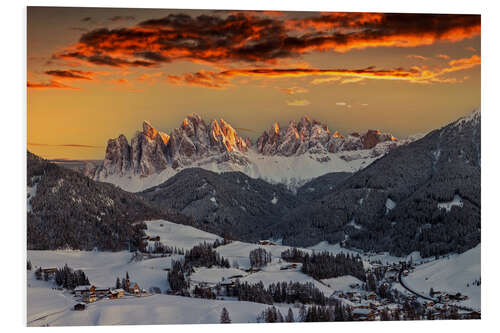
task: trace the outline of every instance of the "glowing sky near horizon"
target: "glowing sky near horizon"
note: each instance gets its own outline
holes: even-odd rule
[[[143,120],[148,120],[158,129],[168,133],[180,124],[187,114],[196,112],[207,121],[222,118],[238,129],[240,135],[255,138],[277,121],[283,125],[306,114],[328,125],[331,130],[345,133],[378,129],[401,137],[438,128],[481,106],[481,21],[479,15],[402,14],[311,12],[277,12],[53,7],[28,7],[27,26],[27,138],[29,150],[46,158],[103,159],[107,140],[123,133],[129,138],[140,128]]]

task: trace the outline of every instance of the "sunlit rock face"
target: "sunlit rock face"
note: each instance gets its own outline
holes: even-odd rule
[[[157,130],[147,121],[143,122],[142,131],[138,131],[131,140],[129,145],[126,137],[122,135],[115,139],[108,140],[105,158],[101,166],[96,167],[89,165],[84,170],[86,175],[98,179],[114,175],[123,176],[127,174],[138,175],[146,177],[164,170],[170,166],[175,169],[179,167],[189,165],[201,159],[220,154],[236,152],[245,153],[251,145],[250,139],[240,137],[232,126],[221,118],[220,121],[214,120],[208,125],[198,114],[191,114],[185,118],[179,127],[174,129],[170,135]]]
[[[291,121],[286,128],[280,128],[279,123],[274,123],[269,130],[264,132],[257,140],[257,149],[259,153],[266,155],[279,155],[288,156],[304,154],[306,152],[315,154],[328,153],[335,153],[345,151],[372,149],[380,143],[389,141],[397,143],[397,139],[390,134],[381,132],[377,130],[368,130],[365,134],[353,133],[344,137],[337,132],[331,133],[327,125],[321,123],[315,120],[311,120],[308,116],[304,116],[298,121]]]

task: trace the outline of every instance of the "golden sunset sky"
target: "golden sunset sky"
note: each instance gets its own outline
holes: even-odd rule
[[[46,158],[103,159],[107,140],[123,133],[130,139],[146,119],[158,129],[168,133],[180,124],[187,114],[196,112],[207,121],[222,118],[238,129],[240,135],[255,138],[277,121],[283,125],[306,114],[343,133],[379,129],[401,137],[438,128],[481,106],[481,17],[476,15],[306,12],[278,12],[46,7],[27,7],[27,138],[29,151]]]

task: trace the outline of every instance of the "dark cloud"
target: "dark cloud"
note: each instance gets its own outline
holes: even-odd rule
[[[73,143],[65,144],[50,144],[42,143],[28,142],[28,145],[33,146],[38,146],[57,147],[65,147],[84,148],[103,148],[103,146],[97,146],[81,144],[71,144]]]
[[[33,82],[28,80],[27,83],[27,88],[36,89],[69,89],[78,90],[78,88],[75,88],[68,85],[63,84],[59,82],[52,80],[48,82]]]
[[[86,72],[78,70],[47,70],[49,71],[45,71],[45,74],[62,79],[79,80],[92,80],[92,75],[95,73],[91,72]]]
[[[275,63],[280,59],[294,58],[313,51],[323,51],[346,52],[353,49],[361,49],[373,47],[413,47],[432,44],[438,42],[454,42],[479,35],[481,28],[480,15],[404,14],[362,13],[330,13],[316,14],[300,19],[285,19],[279,16],[257,15],[252,12],[237,12],[224,17],[210,14],[195,16],[184,14],[171,14],[163,18],[146,20],[135,26],[116,29],[100,28],[83,34],[78,43],[55,55],[59,58],[76,58],[98,65],[121,67],[131,66],[150,67],[157,64],[179,60],[214,63],[222,62]]]

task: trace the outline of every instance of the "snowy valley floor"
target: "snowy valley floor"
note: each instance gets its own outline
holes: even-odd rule
[[[180,259],[180,255],[133,261],[130,252],[62,251],[27,251],[34,270],[28,272],[27,307],[28,311],[27,320],[29,326],[111,325],[126,324],[168,324],[219,323],[222,308],[227,308],[233,323],[256,322],[258,314],[269,306],[265,304],[238,301],[233,299],[212,300],[151,293],[141,297],[128,296],[118,299],[103,299],[88,305],[86,311],[74,311],[73,306],[79,301],[69,291],[57,290],[54,281],[36,280],[33,271],[39,267],[63,267],[66,263],[70,268],[83,270],[93,286],[113,287],[117,278],[121,279],[128,273],[133,281],[146,290],[156,286],[163,292],[170,289],[165,268],[170,268],[172,259]],[[300,265],[292,269],[282,270],[281,253],[290,247],[275,245],[263,245],[235,242],[216,248],[217,253],[230,260],[231,268],[197,268],[190,278],[191,282],[213,285],[239,275],[239,281],[252,284],[262,281],[265,286],[282,281],[311,282],[327,296],[333,295],[335,291],[357,291],[351,287],[362,282],[351,276],[344,276],[319,281],[301,272]],[[404,280],[408,286],[423,294],[427,295],[431,286],[435,290],[465,294],[470,298],[464,303],[480,312],[480,286],[472,286],[473,281],[480,278],[480,245],[465,253],[427,262],[419,257],[417,253],[412,254],[413,262],[420,263]],[[187,250],[202,242],[213,242],[221,237],[192,228],[164,221],[149,221],[147,234],[152,237],[160,236],[161,242],[167,245]],[[250,268],[249,255],[250,251],[261,246],[271,252],[274,260],[259,272],[249,273],[244,270]],[[395,257],[385,254],[361,254],[365,268],[370,268],[375,260],[390,264],[409,259]],[[321,243],[303,251],[325,250],[335,254],[341,252],[358,253],[333,244]],[[291,304],[277,304],[277,308],[285,315],[290,307],[297,317],[300,308]],[[409,293],[396,282],[392,287],[404,293]],[[348,299],[341,299],[345,304],[354,306]]]

